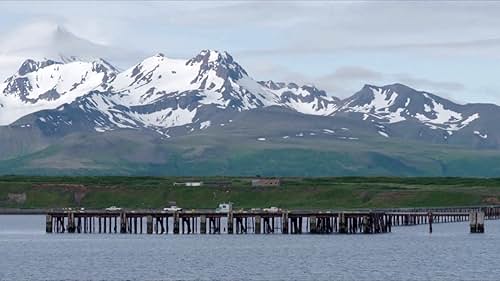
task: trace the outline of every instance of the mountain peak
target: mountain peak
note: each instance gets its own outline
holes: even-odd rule
[[[200,63],[200,62],[204,64],[234,64],[236,63],[233,58],[228,52],[224,51],[215,50],[209,49],[204,49],[199,52],[196,56],[188,61],[188,64]]]
[[[233,61],[233,59],[231,55],[227,52],[226,51],[222,51],[211,49],[205,49],[201,51],[200,52],[198,55],[204,58],[208,58],[208,62],[224,61],[226,60]]]
[[[361,92],[369,90],[370,92],[374,90],[384,91],[397,92],[401,94],[406,93],[412,93],[421,92],[419,91],[406,85],[399,83],[392,83],[394,84],[389,84],[381,86],[370,84],[365,84],[361,90],[359,91]]]
[[[196,64],[200,64],[200,73],[204,73],[210,70],[215,71],[218,76],[223,79],[231,78],[235,80],[241,79],[243,77],[248,75],[246,71],[238,64],[228,52],[215,50],[206,49],[199,52],[200,53],[193,58],[187,61],[186,65],[192,66]]]
[[[398,92],[420,92],[415,89],[403,84],[399,83],[395,83],[387,85],[386,85],[380,88],[388,89]]]
[[[53,33],[56,39],[71,37],[75,36],[74,34],[69,31],[63,26],[59,24],[56,24]]]
[[[18,71],[18,74],[22,76],[35,71],[41,68],[55,64],[60,64],[62,63],[58,62],[48,59],[41,61],[36,61],[32,59],[26,59],[22,64]]]

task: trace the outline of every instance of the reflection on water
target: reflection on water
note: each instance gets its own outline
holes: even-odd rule
[[[375,235],[179,235],[59,234],[45,234],[45,216],[0,216],[0,280],[146,280],[363,280],[500,280],[500,268],[497,261],[500,255],[500,221],[486,221],[486,234],[468,234],[468,223],[436,224],[432,235],[428,234],[427,226],[417,226],[393,228],[393,233]]]

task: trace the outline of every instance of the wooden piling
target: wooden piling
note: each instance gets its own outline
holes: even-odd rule
[[[71,213],[68,213],[68,225],[67,227],[68,233],[74,233],[76,228],[75,225],[75,217],[73,212],[69,212]]]
[[[229,234],[233,234],[234,221],[233,218],[233,212],[231,209],[228,213],[227,218],[227,233]]]
[[[289,224],[288,216],[288,214],[289,216],[288,211],[284,211],[282,215],[282,233],[284,234],[288,234],[288,222]]]
[[[312,234],[316,234],[317,232],[316,225],[317,227],[316,223],[317,225],[316,217],[314,216],[310,216],[309,219],[309,232]]]
[[[52,223],[52,215],[48,215],[50,214],[46,215],[46,233],[52,233],[53,226]]]
[[[347,234],[348,232],[348,226],[347,219],[343,211],[339,215],[339,230],[338,232],[342,234]]]
[[[433,221],[433,216],[432,212],[429,212],[428,216],[429,232],[430,233],[434,232],[433,231],[433,225],[432,227]]]
[[[173,232],[174,234],[178,234],[180,233],[179,228],[179,214],[180,213],[176,212],[174,214],[173,220],[174,218],[173,227]]]
[[[146,218],[146,233],[149,234],[153,234],[153,217],[150,215],[149,214]]]
[[[203,214],[200,218],[200,234],[205,234],[207,233],[206,222],[206,216],[204,215]]]
[[[484,233],[484,221],[485,213],[482,211],[471,211],[469,215],[470,228],[470,232],[473,233]]]
[[[261,230],[261,217],[259,216],[255,216],[255,222],[254,233],[256,234],[260,234]]]
[[[372,230],[370,216],[364,216],[363,219],[362,223],[363,227],[363,232],[364,234],[368,234],[372,233]]]
[[[120,233],[125,234],[123,233],[127,233],[127,217],[125,212],[121,212],[120,215]]]

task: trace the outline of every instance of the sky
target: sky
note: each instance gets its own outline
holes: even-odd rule
[[[86,48],[101,53],[111,62],[122,68],[127,68],[147,57],[160,52],[171,58],[191,58],[203,49],[214,49],[227,51],[256,79],[312,84],[341,99],[351,95],[367,84],[381,85],[399,83],[440,95],[459,103],[476,102],[500,103],[500,2],[494,1],[250,1],[139,1],[108,1],[36,2],[20,1],[16,2],[0,2],[0,75],[3,80],[17,69],[20,60],[33,56],[39,49],[42,55],[65,44],[59,42],[55,44],[47,43],[56,25],[83,40],[65,47],[64,53],[81,52]]]

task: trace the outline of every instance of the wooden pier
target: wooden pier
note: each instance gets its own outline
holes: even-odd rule
[[[483,214],[484,219],[500,219],[500,207],[461,208],[396,209],[372,211],[368,210],[348,211],[312,211],[282,210],[274,212],[254,211],[232,211],[225,213],[219,213],[207,210],[198,210],[174,212],[155,210],[129,210],[111,211],[95,210],[73,211],[62,210],[50,211],[46,213],[46,233],[84,233],[161,234],[279,234],[300,234],[304,233],[317,234],[374,234],[391,232],[392,227],[428,224],[432,234],[432,224],[468,221],[473,213]],[[484,233],[484,224],[481,229]]]

